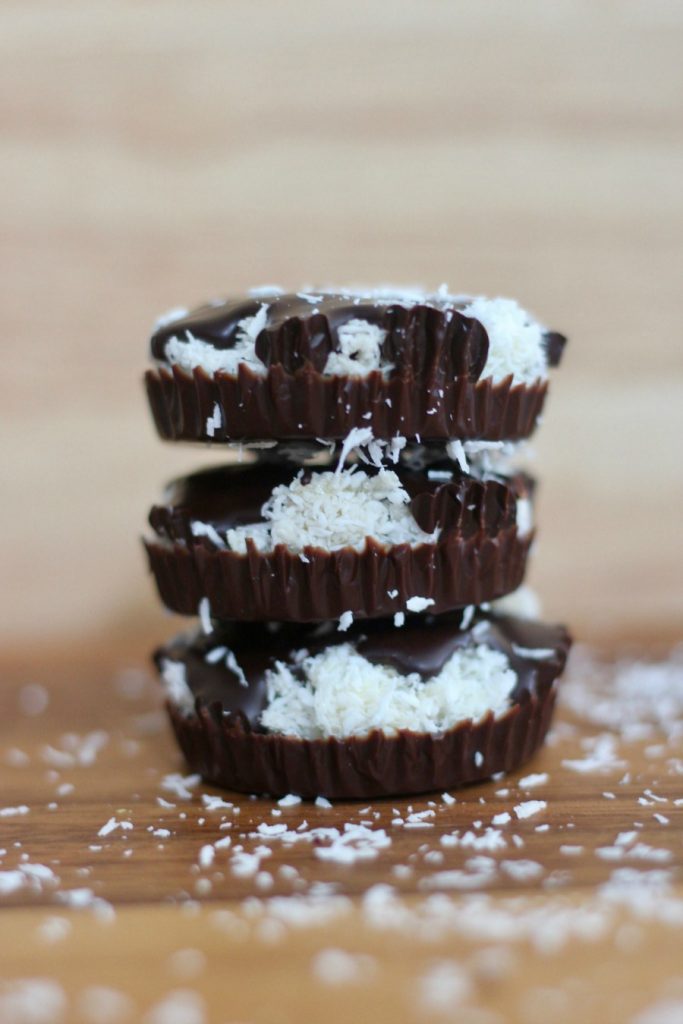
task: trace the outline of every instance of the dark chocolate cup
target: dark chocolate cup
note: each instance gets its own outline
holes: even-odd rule
[[[512,385],[512,376],[494,385],[491,379],[473,381],[464,376],[445,382],[424,378],[417,380],[411,371],[386,380],[377,370],[364,377],[325,377],[309,365],[290,373],[280,365],[271,366],[265,376],[259,376],[242,364],[236,377],[218,371],[213,377],[199,367],[190,373],[177,367],[148,370],[145,375],[146,390],[157,433],[165,440],[226,442],[267,439],[344,439],[353,428],[370,428],[377,439],[389,439],[398,435],[414,440],[475,439],[495,441],[523,440],[532,434],[544,404],[548,382]],[[217,404],[221,412],[222,424],[209,435],[206,430],[207,419],[212,418]]]
[[[308,740],[250,731],[236,718],[224,715],[219,703],[207,706],[197,699],[194,713],[187,715],[167,701],[167,707],[176,738],[191,770],[200,774],[207,781],[238,792],[266,793],[276,797],[290,792],[306,798],[365,799],[448,790],[486,779],[499,772],[512,772],[528,761],[541,746],[550,725],[556,694],[556,680],[532,692],[527,689],[505,715],[497,719],[490,715],[477,723],[465,722],[438,736],[405,731],[389,737],[376,730],[364,738]]]
[[[354,625],[348,634],[326,633],[304,626],[279,627],[220,625],[208,637],[200,632],[178,637],[155,652],[154,659],[162,677],[168,664],[183,665],[185,690],[166,703],[179,744],[191,768],[209,781],[239,791],[279,795],[290,792],[309,798],[321,795],[338,799],[363,799],[450,789],[516,769],[531,757],[543,741],[551,720],[557,680],[565,666],[572,639],[564,627],[480,610],[476,610],[464,629],[461,615],[412,616],[400,632],[394,629],[390,619],[367,626]],[[376,729],[365,736],[308,740],[264,731],[260,720],[268,701],[268,670],[279,664],[299,665],[295,651],[303,648],[313,656],[339,643],[349,644],[372,663],[390,665],[403,676],[417,672],[426,681],[438,673],[456,650],[483,644],[504,654],[516,676],[508,710],[496,718],[491,712],[478,721],[465,720],[445,732],[432,734],[405,730],[389,736]]]
[[[203,544],[192,545],[147,539],[144,543],[161,600],[173,612],[195,616],[201,599],[208,598],[212,617],[231,620],[314,622],[338,618],[347,611],[357,618],[387,617],[406,610],[407,599],[417,596],[433,600],[428,610],[435,614],[470,605],[479,605],[515,590],[523,580],[533,533],[520,536],[516,526],[509,526],[492,535],[480,531],[466,538],[457,533],[448,533],[436,544],[385,546],[369,539],[363,552],[348,548],[330,552],[308,547],[303,553],[307,562],[281,545],[269,553],[260,553],[250,540],[246,554],[216,549]]]

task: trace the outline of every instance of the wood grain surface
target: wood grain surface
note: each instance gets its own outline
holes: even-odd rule
[[[674,1021],[683,1017],[638,1017],[640,1011],[670,1002],[682,1014],[683,856],[683,667],[622,669],[615,692],[614,673],[580,653],[564,686],[562,706],[549,746],[516,775],[454,794],[328,807],[306,802],[289,807],[223,792],[188,777],[160,707],[159,687],[133,649],[128,660],[96,647],[73,655],[4,664],[0,727],[0,1019],[4,1023],[44,1021],[252,1024],[371,1019],[383,1022],[457,1020],[473,1024]],[[312,830],[360,823],[370,831],[375,855],[348,864],[319,857],[329,838],[301,839]],[[36,1016],[18,1014],[21,992]],[[248,860],[258,850],[258,870]],[[627,677],[637,670],[637,688]]]
[[[2,506],[0,636],[5,643],[41,636],[123,635],[136,623],[152,632],[163,628],[137,543],[148,511],[166,478],[222,456],[160,443],[153,436],[140,385],[150,324],[161,310],[264,282],[448,282],[457,291],[513,295],[572,339],[539,432],[540,540],[532,573],[553,618],[566,618],[587,639],[679,637],[683,611],[683,546],[679,541],[683,478],[678,440],[683,433],[681,250],[683,238],[683,85],[681,5],[670,0],[590,0],[370,3],[255,0],[105,4],[83,0],[3,0],[0,11],[0,77],[2,84],[0,247],[3,324],[0,396],[3,443]]]
[[[153,435],[140,384],[150,323],[164,309],[264,283],[397,282],[514,296],[571,339],[538,436],[540,538],[531,572],[551,618],[567,620],[581,638],[614,653],[638,646],[663,653],[680,637],[683,619],[681,257],[683,237],[683,8],[671,0],[516,0],[314,3],[309,0],[151,1],[4,0],[0,8],[0,245],[2,305],[0,683],[0,1024],[256,1024],[455,1021],[465,1024],[671,1024],[683,1020],[683,804],[683,685],[679,668],[609,670],[576,658],[552,741],[527,770],[455,796],[332,807],[278,805],[216,792],[185,775],[146,667],[149,647],[182,626],[157,608],[138,543],[147,510],[167,478],[222,458],[221,452],[161,444]],[[367,823],[369,856],[350,865],[324,859],[329,837],[287,843],[259,826],[303,827],[301,833]],[[514,810],[534,799],[546,803],[526,819]]]

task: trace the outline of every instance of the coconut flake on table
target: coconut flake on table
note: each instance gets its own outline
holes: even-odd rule
[[[272,732],[308,739],[364,735],[376,728],[390,735],[402,729],[428,733],[444,731],[465,720],[478,721],[490,712],[499,717],[510,707],[510,696],[517,678],[505,655],[484,645],[456,650],[439,674],[425,681],[416,673],[401,675],[391,666],[372,664],[349,644],[339,644],[315,655],[303,658],[295,671],[282,661],[266,672],[268,704],[261,717],[261,724]]]
[[[303,469],[289,485],[277,485],[261,510],[266,522],[244,525],[228,530],[226,536],[228,548],[245,554],[247,540],[251,540],[260,551],[270,551],[280,543],[296,554],[310,546],[332,551],[348,546],[363,551],[368,537],[386,545],[435,543],[440,530],[427,533],[419,527],[409,508],[410,498],[394,471],[382,470],[371,476],[354,465],[347,470],[313,473],[308,484],[303,481]]]

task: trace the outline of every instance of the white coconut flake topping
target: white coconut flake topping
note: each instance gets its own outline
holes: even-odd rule
[[[267,371],[265,364],[257,357],[255,349],[256,338],[266,324],[268,304],[264,302],[256,314],[239,322],[237,339],[233,347],[226,349],[218,349],[212,344],[197,338],[187,331],[184,338],[173,336],[166,344],[164,350],[165,359],[172,365],[176,365],[185,370],[191,371],[200,367],[211,375],[219,371],[233,376],[237,375],[239,365],[244,365],[257,374],[265,375]]]
[[[380,368],[386,375],[394,366],[381,360],[381,347],[386,337],[386,330],[377,325],[361,319],[353,319],[338,328],[339,351],[334,351],[329,354],[323,372],[326,375],[362,376]]]
[[[241,526],[227,531],[226,538],[229,549],[245,554],[247,539],[251,539],[259,550],[268,551],[281,543],[296,554],[308,547],[316,547],[331,551],[348,546],[363,551],[368,537],[387,545],[433,543],[438,536],[438,529],[429,535],[419,527],[408,506],[410,499],[394,471],[384,470],[371,476],[354,466],[347,470],[313,473],[309,483],[303,481],[303,471],[288,485],[278,485],[261,511],[266,522]]]
[[[391,304],[411,305],[421,303],[443,310],[453,305],[459,305],[463,314],[481,321],[489,336],[489,354],[481,376],[499,382],[512,374],[514,384],[529,384],[546,378],[548,366],[543,327],[512,299],[457,296],[451,295],[443,285],[435,295],[414,289],[334,290],[348,300],[369,301],[379,307]],[[220,371],[235,377],[241,364],[260,375],[266,375],[267,368],[255,353],[255,340],[266,323],[269,304],[265,301],[256,314],[239,322],[235,344],[230,349],[219,349],[188,331],[167,340],[164,352],[165,361],[188,371],[200,367],[210,375]],[[394,365],[383,359],[382,348],[387,332],[379,325],[360,318],[353,318],[337,330],[338,349],[330,353],[323,371],[326,376],[364,376],[378,370],[387,375]],[[265,300],[277,298],[283,292],[274,285],[250,290],[250,296]],[[173,310],[157,322],[157,329],[185,315],[187,310]],[[322,295],[299,291],[298,296],[309,301],[313,310]]]
[[[268,705],[261,717],[262,726],[273,732],[309,739],[363,735],[376,728],[390,735],[401,729],[432,733],[442,732],[465,720],[478,721],[490,712],[499,717],[509,708],[509,697],[517,678],[505,655],[484,645],[456,650],[438,675],[425,681],[416,673],[402,675],[391,666],[372,664],[349,644],[340,644],[301,659],[298,674],[294,674],[289,665],[279,662],[266,673]]]
[[[476,319],[485,327],[489,340],[489,350],[487,360],[480,379],[492,378],[497,383],[512,374],[514,384],[530,384],[539,379],[547,378],[547,357],[543,327],[537,322],[512,299],[501,298],[491,299],[476,297],[462,311],[463,315]]]

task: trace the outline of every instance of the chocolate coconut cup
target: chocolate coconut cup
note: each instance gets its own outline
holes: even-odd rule
[[[411,610],[411,598],[422,598],[421,606],[437,613],[490,601],[517,588],[522,581],[533,532],[521,532],[516,523],[519,501],[529,497],[534,483],[521,473],[510,479],[476,479],[454,470],[451,481],[432,479],[433,473],[398,469],[397,475],[410,496],[410,509],[418,526],[426,532],[440,531],[434,542],[386,544],[368,537],[361,551],[347,546],[334,551],[308,545],[297,553],[280,543],[271,550],[259,550],[251,539],[247,540],[245,554],[219,546],[220,539],[231,526],[259,521],[261,507],[276,486],[292,481],[292,467],[257,465],[248,467],[223,467],[178,480],[168,489],[166,504],[153,507],[149,518],[156,537],[144,540],[149,562],[163,604],[179,614],[196,615],[201,601],[207,599],[213,616],[225,620],[322,621],[350,613],[355,618],[384,617]],[[192,530],[201,522],[201,536]]]
[[[261,439],[344,438],[355,428],[370,428],[375,438],[388,440],[397,435],[413,440],[459,439],[520,440],[531,435],[542,409],[547,388],[542,376],[519,383],[514,376],[485,376],[490,337],[481,321],[465,314],[469,300],[444,295],[400,298],[393,302],[381,296],[333,294],[273,294],[209,304],[164,322],[151,337],[151,353],[158,366],[146,374],[146,390],[157,431],[163,439],[223,442]],[[341,358],[330,371],[329,358],[343,351],[342,332],[360,323],[382,340],[379,366]],[[565,342],[563,335],[538,328],[548,366],[558,365]],[[189,343],[205,346],[204,354],[175,365],[171,346]],[[221,356],[243,350],[246,334],[250,340],[249,352],[229,362],[230,372],[221,367]]]
[[[236,791],[280,795],[291,792],[307,798],[364,799],[451,789],[517,769],[532,757],[543,741],[549,727],[555,700],[557,679],[564,667],[571,641],[565,629],[520,619],[479,616],[474,625],[479,628],[474,641],[472,630],[458,631],[458,616],[450,623],[459,644],[485,643],[505,652],[517,677],[507,711],[497,716],[490,712],[478,721],[466,720],[441,733],[420,733],[405,729],[390,735],[376,729],[360,737],[308,739],[265,732],[258,722],[267,700],[263,673],[266,662],[276,656],[283,643],[263,632],[249,634],[234,650],[247,678],[245,687],[231,669],[205,661],[206,645],[226,639],[226,633],[210,640],[180,639],[156,652],[155,659],[160,668],[172,661],[183,664],[190,701],[169,698],[167,706],[176,737],[191,769],[210,782]],[[409,650],[411,628],[424,648],[432,628],[442,635],[445,621],[428,617],[415,626],[407,625],[403,643]],[[384,624],[369,640],[387,646],[397,634]],[[276,653],[268,655],[269,643]]]

